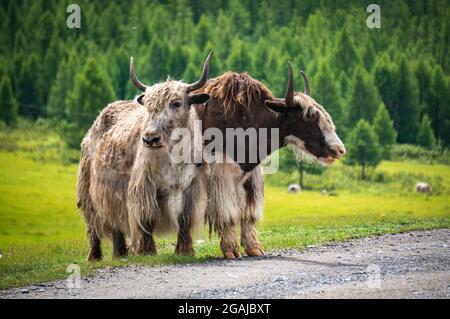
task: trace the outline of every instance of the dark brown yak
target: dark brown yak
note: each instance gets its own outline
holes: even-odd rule
[[[335,132],[335,127],[329,113],[310,96],[309,82],[306,75],[302,72],[305,83],[305,93],[294,92],[292,67],[289,63],[288,83],[285,98],[275,98],[265,86],[248,75],[230,72],[211,80],[196,93],[207,93],[212,98],[203,106],[196,106],[199,117],[203,122],[203,132],[210,128],[219,128],[223,134],[223,145],[226,145],[226,128],[268,128],[268,139],[258,143],[267,143],[268,154],[275,151],[269,142],[271,138],[270,129],[276,127],[279,131],[279,147],[290,145],[317,158],[321,162],[329,164],[345,155],[345,147]],[[246,154],[245,161],[237,163],[235,156],[225,163],[211,164],[211,175],[208,181],[208,205],[206,213],[206,222],[219,234],[221,248],[225,257],[232,259],[240,256],[239,247],[234,228],[240,221],[241,229],[241,244],[249,256],[259,256],[264,253],[257,239],[255,224],[263,215],[263,179],[259,165],[264,158],[258,157],[255,163],[249,162],[249,145],[245,145]]]
[[[203,181],[203,168],[197,167],[195,163],[172,162],[171,151],[176,143],[170,138],[175,129],[188,128],[188,136],[193,136],[193,122],[198,119],[195,111],[190,105],[204,103],[210,96],[205,93],[193,94],[192,92],[200,88],[206,83],[208,74],[209,55],[204,65],[202,75],[199,81],[191,85],[178,81],[168,81],[150,86],[143,85],[135,76],[133,59],[130,68],[131,77],[135,86],[143,92],[135,101],[121,101],[110,104],[99,115],[82,142],[77,188],[77,203],[83,214],[87,227],[87,235],[90,248],[88,260],[96,260],[102,257],[100,245],[101,238],[107,237],[113,239],[113,255],[117,257],[127,254],[126,238],[130,239],[132,247],[137,254],[153,254],[157,252],[152,233],[178,230],[178,242],[175,251],[182,254],[192,254],[191,228],[202,222],[207,199]],[[201,152],[201,144],[191,142],[194,148],[188,152]],[[195,145],[200,145],[200,149],[195,149]]]

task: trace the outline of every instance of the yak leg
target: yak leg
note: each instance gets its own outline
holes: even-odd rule
[[[88,256],[87,257],[87,261],[97,261],[102,259],[101,240],[100,241],[101,233],[101,229],[96,223],[95,216],[96,218],[97,214],[90,201],[90,196],[84,205],[77,205],[81,208],[86,224],[87,231],[86,231],[89,248]]]
[[[93,205],[89,190],[90,188],[90,170],[91,164],[87,149],[86,139],[84,139],[82,143],[80,163],[77,178],[77,206],[81,211],[86,224],[87,232],[86,231],[89,248],[89,252],[87,258],[88,261],[93,261],[100,260],[102,256],[100,237],[97,231],[96,222],[97,213]]]
[[[94,230],[88,228],[87,232],[87,236],[89,245],[89,251],[87,259],[87,261],[97,261],[102,259],[101,243],[100,239],[97,234]]]
[[[235,227],[239,221],[245,205],[245,193],[241,183],[242,173],[240,167],[234,163],[216,163],[211,165],[211,172],[208,181],[208,205],[206,213],[206,221],[210,228],[210,231],[213,230],[220,236],[220,246],[225,258],[230,259],[241,257],[238,242],[236,236]]]
[[[127,255],[127,249],[124,234],[119,230],[115,230],[113,236],[113,257],[115,258],[119,258]]]
[[[235,230],[235,225],[227,225],[219,232],[220,240],[220,246],[224,256],[226,259],[230,259],[241,258],[240,250]]]
[[[154,222],[146,222],[142,221],[139,223],[133,216],[129,216],[129,221],[131,236],[131,246],[133,249],[135,254],[140,255],[155,255],[157,252],[156,245],[153,236]]]
[[[179,218],[179,227],[177,243],[175,250],[175,253],[181,255],[192,256],[195,254],[192,243],[191,230],[191,222],[189,216],[185,216],[182,214]]]
[[[136,250],[136,254],[139,255],[154,255],[157,253],[156,244],[152,235],[154,227],[153,223],[149,222],[144,225],[145,229],[140,231],[140,237],[137,244]]]
[[[176,254],[193,256],[195,252],[192,246],[192,240],[191,231],[197,226],[203,223],[206,208],[208,200],[203,176],[198,176],[193,181],[190,187],[185,192],[183,198],[183,210],[178,219],[179,229],[177,243],[175,251]]]
[[[261,172],[259,168],[256,168],[252,173],[248,180],[243,184],[246,194],[246,199],[245,208],[241,220],[241,243],[248,256],[261,256],[265,254],[257,238],[256,223],[262,216],[263,210],[263,200],[264,186]]]
[[[255,220],[243,219],[241,221],[241,243],[245,251],[248,256],[261,256],[265,254],[257,238],[257,234],[255,224]]]

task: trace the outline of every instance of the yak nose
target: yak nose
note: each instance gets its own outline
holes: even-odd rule
[[[345,156],[346,152],[345,146],[342,144],[333,144],[335,145],[330,145],[330,149],[336,154],[336,158],[339,159]]]
[[[151,132],[153,133],[147,133],[142,136],[142,139],[145,146],[152,147],[157,147],[162,145],[162,136],[161,134],[156,132]]]

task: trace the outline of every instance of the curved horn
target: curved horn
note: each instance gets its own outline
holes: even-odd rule
[[[133,57],[131,57],[130,64],[130,74],[131,80],[135,87],[142,91],[145,91],[147,87],[147,86],[140,81],[137,77],[135,72],[134,61]]]
[[[187,87],[187,91],[188,93],[192,91],[196,90],[204,86],[208,79],[209,68],[209,64],[211,56],[213,52],[212,50],[208,55],[206,59],[204,64],[202,73],[200,79],[196,82],[191,84]]]
[[[293,79],[293,75],[292,66],[290,62],[288,62],[288,82],[286,90],[285,99],[285,104],[288,106],[292,106],[294,103],[294,92]]]
[[[301,71],[301,73],[303,77],[305,88],[305,89],[304,93],[309,96],[310,94],[310,87],[309,80],[305,72],[303,71]]]

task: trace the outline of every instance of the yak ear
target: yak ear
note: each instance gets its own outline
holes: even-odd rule
[[[139,104],[144,105],[143,99],[145,96],[145,94],[143,94],[139,95],[136,99],[136,100]]]
[[[196,104],[202,104],[208,101],[210,97],[210,95],[205,93],[200,93],[202,94],[197,94],[189,95],[188,99],[188,103],[189,105]]]
[[[284,102],[275,100],[266,100],[265,103],[266,107],[278,113],[286,113],[287,109],[287,108]]]

